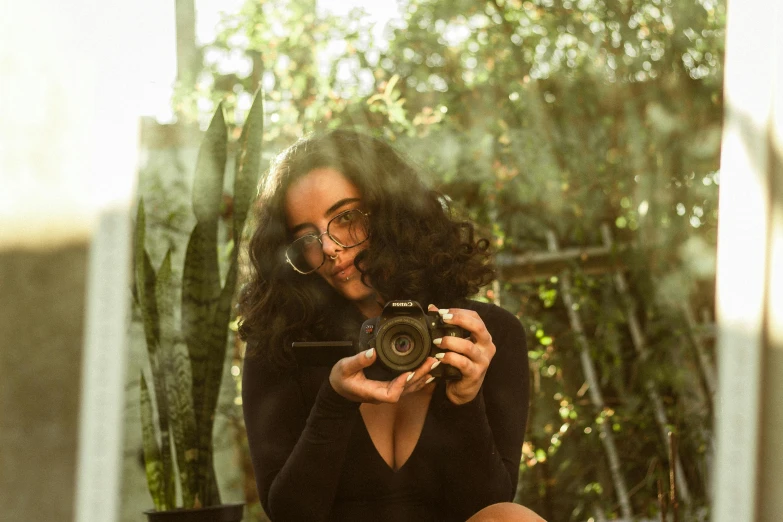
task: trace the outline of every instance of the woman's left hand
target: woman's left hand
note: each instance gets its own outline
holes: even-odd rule
[[[427,308],[431,311],[439,311],[445,323],[462,327],[471,334],[467,339],[453,336],[445,336],[440,341],[434,340],[442,349],[446,350],[440,359],[442,363],[451,365],[459,370],[462,374],[462,379],[454,381],[447,381],[446,390],[447,396],[451,402],[457,405],[464,404],[473,400],[478,394],[490,363],[496,352],[496,348],[492,341],[492,337],[480,316],[475,312],[470,310],[455,308],[440,310],[432,304]]]

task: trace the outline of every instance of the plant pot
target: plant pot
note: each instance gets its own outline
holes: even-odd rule
[[[225,504],[195,509],[179,509],[167,511],[161,511],[149,510],[144,512],[147,516],[149,522],[242,522],[244,503],[237,504]]]

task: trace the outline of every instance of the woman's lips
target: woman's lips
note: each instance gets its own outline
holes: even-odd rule
[[[352,277],[356,270],[355,266],[351,263],[345,265],[339,266],[334,270],[332,275],[337,278],[343,281],[350,277]]]

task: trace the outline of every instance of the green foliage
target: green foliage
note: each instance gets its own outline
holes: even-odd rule
[[[147,225],[143,200],[138,205],[135,235],[135,304],[141,312],[144,327],[154,394],[150,392],[145,377],[141,376],[141,401],[143,442],[148,484],[157,511],[175,509],[177,490],[181,495],[181,507],[192,508],[221,504],[213,463],[213,428],[227,345],[232,301],[237,285],[238,251],[232,248],[228,256],[228,269],[225,282],[221,282],[219,250],[223,248],[218,238],[219,218],[223,212],[223,179],[226,166],[228,133],[220,104],[200,147],[192,193],[192,209],[197,221],[188,240],[181,282],[173,276],[171,248],[167,253],[159,269],[155,271],[145,246]],[[259,95],[251,108],[238,149],[234,179],[233,236],[239,238],[259,178],[263,132],[263,97]],[[177,289],[181,294],[181,301],[177,300]]]
[[[166,478],[173,476],[169,468],[168,474],[164,469],[163,460],[156,436],[152,403],[144,375],[142,374],[140,379],[141,385],[141,416],[143,436],[143,445],[145,468],[149,488],[156,510],[163,510],[167,506],[174,505],[174,490],[170,486],[171,482],[166,482]]]
[[[618,512],[613,482],[600,437],[602,423],[609,422],[623,460],[623,470],[635,514],[656,513],[657,478],[666,479],[667,453],[648,394],[648,382],[658,390],[670,425],[678,435],[685,476],[691,491],[690,514],[707,506],[707,456],[711,442],[711,400],[704,392],[680,306],[712,310],[722,105],[725,0],[504,0],[470,1],[406,0],[384,43],[374,41],[371,24],[359,10],[341,19],[319,13],[312,2],[260,0],[248,2],[240,14],[224,19],[219,36],[208,49],[200,96],[227,100],[228,107],[240,106],[261,82],[268,92],[265,143],[279,149],[308,131],[348,125],[382,135],[396,143],[425,169],[433,186],[448,194],[462,212],[478,222],[501,254],[547,251],[546,232],[554,230],[563,248],[603,245],[600,224],[610,224],[615,242],[631,246],[620,255],[631,290],[626,296],[616,289],[609,273],[583,273],[573,265],[573,295],[585,330],[607,408],[597,412],[590,402],[577,343],[556,278],[537,281],[505,280],[479,297],[499,302],[519,315],[528,330],[533,394],[518,499],[551,520],[584,520],[601,510],[610,517]],[[252,65],[250,75],[222,69],[219,56],[244,56]],[[629,311],[639,320],[648,354],[641,358],[631,339]]]

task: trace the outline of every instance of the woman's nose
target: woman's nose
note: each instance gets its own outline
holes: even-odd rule
[[[341,247],[336,243],[332,239],[329,235],[325,233],[321,238],[321,241],[324,254],[333,258],[341,251]]]

